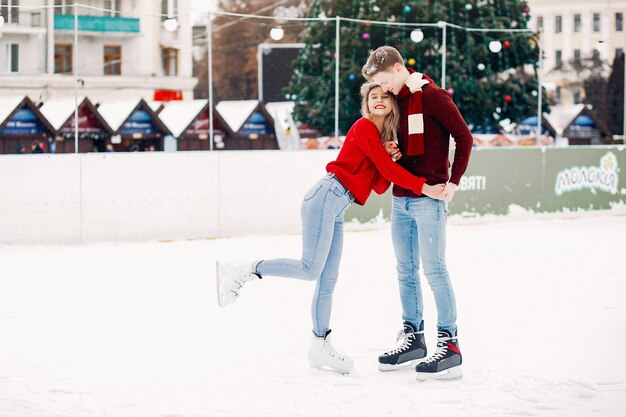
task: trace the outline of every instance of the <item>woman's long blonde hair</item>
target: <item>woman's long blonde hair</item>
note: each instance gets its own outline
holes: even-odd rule
[[[382,142],[391,141],[397,142],[397,133],[400,119],[399,108],[396,97],[393,94],[389,93],[391,106],[391,111],[384,120],[382,130],[380,134]],[[365,117],[371,120],[372,118],[368,105],[368,98],[371,91],[377,87],[381,87],[377,84],[372,82],[366,82],[361,87],[360,93],[361,95],[361,114]]]

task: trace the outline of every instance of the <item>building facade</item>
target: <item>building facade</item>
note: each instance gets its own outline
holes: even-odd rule
[[[529,28],[541,33],[541,40],[544,53],[542,72],[542,81],[553,104],[569,105],[583,102],[584,98],[583,81],[594,71],[598,71],[607,76],[616,54],[622,54],[626,48],[626,30],[624,26],[624,20],[626,13],[626,0],[528,0],[531,18]]]
[[[74,96],[75,70],[77,70],[79,96],[87,96],[94,102],[116,99],[143,97],[147,99],[192,98],[192,92],[197,80],[192,77],[192,39],[189,0],[163,0],[147,1],[125,0],[81,0],[76,8],[78,43],[74,43],[75,12],[72,0],[0,0],[0,13],[4,22],[0,28],[0,95],[27,95],[36,101],[44,101],[52,97]]]

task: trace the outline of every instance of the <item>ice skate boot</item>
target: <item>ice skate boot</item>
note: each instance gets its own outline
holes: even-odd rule
[[[445,330],[439,330],[437,348],[436,352],[425,360],[416,366],[417,379],[421,381],[431,379],[457,379],[462,377],[461,362],[462,364],[462,356],[460,351],[457,337]]]
[[[240,293],[241,289],[246,282],[262,278],[256,272],[256,268],[260,261],[256,261],[252,263],[243,264],[239,263],[222,263],[217,260],[216,264],[217,290],[218,302],[220,308],[235,302]]]
[[[384,371],[391,371],[406,368],[413,365],[426,356],[427,350],[423,331],[417,331],[411,323],[404,322],[403,330],[399,331],[398,338],[399,344],[396,348],[385,353],[379,356],[378,360],[379,364],[379,370]]]
[[[354,361],[350,358],[335,351],[331,344],[330,335],[330,331],[329,329],[323,337],[319,337],[315,335],[312,336],[308,357],[311,367],[322,369],[329,368],[342,374],[348,374],[354,369]]]

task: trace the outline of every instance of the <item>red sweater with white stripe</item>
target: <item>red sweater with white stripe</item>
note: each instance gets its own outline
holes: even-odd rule
[[[450,182],[458,185],[467,167],[473,142],[473,137],[459,111],[448,92],[431,82],[422,88],[422,94],[424,125],[424,154],[417,156],[406,156],[408,132],[408,117],[409,97],[399,101],[401,118],[398,136],[399,147],[403,155],[397,163],[413,174],[426,178],[429,185]],[[395,182],[392,195],[400,197],[419,197],[420,193],[415,193],[412,189]],[[456,146],[452,168],[450,176],[449,174],[450,163],[449,156],[450,134],[453,138]]]
[[[382,144],[379,132],[375,124],[369,119],[362,117],[353,124],[347,135],[343,145],[336,160],[327,164],[326,171],[335,174],[344,186],[354,195],[356,204],[364,205],[372,190],[379,194],[383,194],[389,187],[391,181],[409,190],[417,195],[421,195],[422,187],[427,179],[412,175],[396,163],[394,163]]]

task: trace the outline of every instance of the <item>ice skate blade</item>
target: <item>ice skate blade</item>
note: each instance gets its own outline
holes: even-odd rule
[[[436,380],[454,380],[462,378],[463,374],[460,366],[458,366],[436,373],[423,373],[417,372],[417,381]]]
[[[421,358],[423,359],[418,359],[409,361],[394,365],[388,364],[378,363],[378,367],[379,371],[384,372],[390,372],[402,370],[409,369],[413,368],[423,361],[426,358]]]
[[[354,369],[354,368],[348,369],[350,370],[344,369],[336,368],[329,365],[321,364],[316,364],[310,363],[311,368],[316,369],[321,371],[332,372],[338,373],[342,375],[347,375],[351,373]]]

